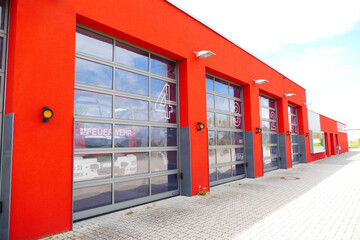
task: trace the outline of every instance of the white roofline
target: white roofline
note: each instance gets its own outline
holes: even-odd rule
[[[306,90],[306,89],[296,82],[292,80],[273,67],[269,64],[262,60],[258,57],[247,50],[228,37],[218,31],[214,28],[210,26],[200,19],[187,11],[175,3],[171,0],[166,0],[166,1],[185,13],[194,19],[213,31],[224,38],[230,42],[243,50],[252,56],[265,64],[288,79],[289,80],[296,84],[300,87]]]

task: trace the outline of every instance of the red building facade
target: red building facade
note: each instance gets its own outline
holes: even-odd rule
[[[8,19],[7,45],[2,49],[6,56],[4,112],[1,178],[3,211],[0,216],[3,221],[1,237],[13,239],[32,239],[59,232],[71,230],[73,221],[176,195],[190,196],[202,191],[211,191],[211,186],[247,177],[256,178],[271,170],[291,168],[294,164],[311,162],[325,157],[325,153],[311,154],[308,114],[305,89],[241,48],[165,0],[154,0],[149,4],[139,0],[127,1],[37,1],[12,0],[4,3]],[[321,116],[321,129],[325,133],[327,156],[348,151],[346,132],[339,132],[335,121]],[[45,106],[53,110],[53,117],[44,124],[42,112]],[[198,57],[193,53],[208,50],[217,55],[207,58]]]

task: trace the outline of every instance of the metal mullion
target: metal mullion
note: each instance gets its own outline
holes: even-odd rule
[[[214,167],[219,168],[217,167],[222,167],[231,166],[235,164],[232,162],[222,162],[224,163],[220,163],[212,164],[213,167],[212,168]]]
[[[279,146],[275,143],[273,144],[263,144],[263,146],[271,146],[269,147],[274,146]]]
[[[222,114],[230,116],[238,116],[242,117],[243,115],[244,114],[239,114],[235,113],[228,111],[230,112],[226,111],[214,109],[210,109],[212,110],[208,112],[210,112],[219,113],[217,114]]]
[[[213,149],[222,149],[237,148],[244,148],[244,145],[211,145],[207,147],[209,148],[208,149],[212,150]]]
[[[264,160],[268,159],[279,158],[281,156],[277,155],[272,155],[274,156],[269,156],[263,157]],[[278,159],[278,160],[279,160],[280,159]]]
[[[234,97],[229,95],[224,94],[211,90],[206,90],[206,92],[214,95],[217,96],[229,99],[230,100],[234,100],[242,102],[241,98]],[[241,86],[238,87],[242,88]]]
[[[79,58],[90,61],[104,65],[106,65],[110,67],[114,66],[114,62],[112,60],[108,60],[103,58],[88,54],[82,52],[76,51],[75,54],[75,58]]]
[[[226,128],[212,127],[207,129],[210,131],[220,131],[225,132],[223,131],[228,132],[243,132],[243,129],[240,129]]]

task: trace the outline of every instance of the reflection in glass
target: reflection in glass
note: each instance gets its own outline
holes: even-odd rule
[[[215,131],[208,131],[208,143],[209,147],[211,145],[215,145]]]
[[[217,145],[230,145],[231,143],[231,141],[230,132],[222,132],[218,131],[217,134]]]
[[[241,98],[241,87],[234,85],[230,84],[229,89],[230,94],[229,95],[233,97],[240,98]]]
[[[174,146],[178,145],[177,144],[177,129],[175,128],[152,127],[151,127],[151,146],[154,147]]]
[[[298,133],[297,129],[297,125],[292,125],[291,130],[291,131],[293,134],[297,134]]]
[[[261,125],[262,131],[267,132],[265,131],[270,131],[270,122],[268,121],[261,121]]]
[[[111,118],[112,116],[112,96],[103,94],[79,90],[75,90],[75,94],[74,98],[75,104],[74,110],[74,114],[78,116],[89,116],[107,118]]]
[[[278,154],[277,150],[277,146],[263,146],[263,157],[277,156]]]
[[[5,0],[1,0],[0,3],[0,15],[1,13],[0,18],[0,29],[4,30],[5,22],[5,6],[6,2]]]
[[[270,110],[269,113],[269,118],[272,120],[276,120],[276,114],[275,110]]]
[[[88,54],[112,61],[113,57],[113,40],[104,36],[98,34],[79,27],[76,27],[76,51],[82,52]]]
[[[243,148],[236,148],[234,149],[235,148],[231,149],[232,159],[232,161],[243,161],[245,160],[244,155],[244,153]]]
[[[207,93],[206,95],[207,101],[206,99],[207,108],[210,109],[208,108],[213,109],[214,107],[214,95]]]
[[[112,129],[111,124],[89,123],[79,122],[75,122],[74,127],[74,140],[75,148],[107,148],[111,147],[112,139]]]
[[[277,144],[277,134],[262,133],[262,144]]]
[[[214,78],[212,76],[206,75],[206,89],[208,90],[212,90],[213,92],[214,88],[214,80],[213,80]]]
[[[94,86],[106,88],[111,89],[112,87],[112,67],[86,60],[78,58],[75,58],[75,82]]]
[[[294,145],[293,147],[292,145],[292,153],[299,153],[299,146],[298,145]]]
[[[261,118],[264,118],[269,119],[269,114],[270,116],[269,112],[269,109],[263,108],[261,108]]]
[[[278,167],[279,165],[278,158],[274,158],[270,159],[264,159],[264,170],[268,169],[269,168]]]
[[[229,90],[228,83],[225,81],[218,79],[215,78],[215,91],[219,93],[221,93],[227,95],[229,94]]]
[[[147,147],[148,145],[148,127],[142,126],[120,125],[115,125],[114,133],[115,141],[115,147]]]
[[[177,169],[177,151],[160,151],[158,152],[151,152],[151,172],[164,171],[170,170]]]
[[[228,111],[229,111],[229,99],[217,96],[215,96],[215,109],[219,110]]]
[[[162,101],[163,102],[166,100],[176,101],[176,84],[169,82],[167,82],[153,78],[151,78],[151,97],[159,98],[158,99],[158,101]]]
[[[176,66],[175,62],[174,62],[158,56],[156,55],[151,54],[151,72],[156,74],[170,78],[175,79],[175,66]]]
[[[107,178],[111,177],[111,154],[93,154],[89,155],[74,155],[74,162],[73,169],[74,167],[73,174],[74,182],[77,182],[98,179]]]
[[[176,106],[174,105],[169,105],[171,104],[164,105],[157,103],[151,102],[151,121],[156,122],[172,123],[176,123],[177,120],[176,115]]]
[[[131,120],[135,120],[148,121],[148,102],[146,101],[138,100],[129,98],[121,97],[115,97],[115,118],[122,119]]]
[[[143,153],[116,153],[115,155],[114,168],[114,176],[123,176],[137,174],[148,173],[149,171],[149,155],[148,151]]]
[[[324,135],[324,133],[322,132],[312,132],[312,134],[310,136],[310,147],[311,153],[314,153],[325,152]]]
[[[241,132],[233,132],[232,134],[233,138],[232,136],[232,143],[230,144],[235,145],[243,145],[244,143],[243,133]]]
[[[269,107],[274,108],[276,107],[276,100],[274,99],[269,99]]]
[[[115,71],[115,89],[119,91],[122,91],[136,94],[148,96],[148,77],[140,74],[134,73],[128,71],[117,69]]]
[[[215,115],[216,119],[216,127],[225,128],[229,128],[229,116],[224,114],[220,114],[216,113]]]
[[[209,161],[209,165],[214,164],[216,163],[215,152],[215,150],[211,149],[213,150],[209,149],[208,152]]]
[[[79,188],[73,190],[74,212],[84,211],[85,210],[99,207],[111,204],[112,200],[111,199],[111,184],[106,184],[108,185],[103,185],[95,186],[91,187]]]
[[[244,164],[236,164],[238,165],[234,165],[233,168],[233,176],[236,176],[245,174],[245,169]]]
[[[292,155],[292,161],[295,162],[299,162],[300,160],[299,155]]]
[[[128,45],[120,42],[116,42],[116,57],[115,61],[118,63],[122,64],[142,70],[147,71],[148,71],[148,61],[149,61],[147,52],[137,48]]]
[[[210,127],[214,127],[215,121],[215,116],[214,118],[215,114],[212,112],[207,112],[207,126]]]
[[[115,199],[115,203],[127,201],[132,200],[143,197],[149,196],[149,180],[147,179],[138,179],[140,180],[136,180],[124,182],[115,183],[114,186]]]
[[[218,172],[218,180],[225,179],[223,178],[228,178],[232,176],[231,166],[224,166],[226,167],[221,167],[217,168]]]
[[[215,181],[216,179],[216,168],[210,168],[209,171],[209,181]]]
[[[3,53],[3,42],[4,38],[2,37],[0,37],[0,68],[3,68],[3,63],[2,59]],[[1,8],[0,11],[1,13]]]
[[[216,152],[216,156],[217,164],[227,162],[231,162],[231,153],[230,149],[217,149]]]
[[[277,131],[277,126],[276,122],[270,122],[270,131],[274,133],[278,132]]]
[[[291,135],[291,142],[294,143],[298,143],[298,135]]]
[[[267,106],[268,108],[269,104],[269,99],[262,96],[260,96],[260,105],[263,106]]]
[[[151,178],[151,193],[152,195],[170,191],[173,191],[178,189],[177,174],[172,174],[174,175],[168,175],[164,176],[156,177]]]

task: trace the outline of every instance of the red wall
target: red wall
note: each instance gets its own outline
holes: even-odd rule
[[[244,86],[244,100],[245,131],[253,131],[254,147],[255,177],[262,176],[261,135],[254,133],[256,127],[260,127],[259,100],[259,92],[278,99],[279,132],[284,133],[289,130],[287,110],[288,100],[284,98],[284,93],[295,93],[296,97],[291,97],[291,104],[298,106],[299,114],[300,134],[308,133],[307,118],[307,109],[302,103],[306,101],[305,90],[301,87],[181,11],[163,0],[153,0],[150,4],[141,0],[110,0],[106,1],[82,0],[45,1],[39,0],[25,1],[11,0],[6,99],[6,113],[15,112],[10,232],[11,239],[31,239],[71,229],[71,214],[73,133],[75,30],[76,23],[82,24],[179,61],[180,117],[180,127],[190,126],[192,186],[192,193],[196,194],[199,184],[208,188],[208,166],[207,131],[196,131],[196,122],[206,122],[206,106],[205,73],[208,72]],[[46,124],[42,123],[41,112],[43,106],[49,106],[54,112],[54,117]],[[193,50],[211,50],[217,55],[207,59],[199,59],[194,56]],[[269,83],[256,86],[252,79],[268,79]],[[287,155],[290,160],[290,138],[287,136]],[[310,141],[306,138],[307,154]],[[338,135],[341,142],[344,136]],[[288,161],[288,168],[292,163]]]
[[[347,133],[339,132],[338,132],[337,128],[337,124],[338,122],[322,115],[320,115],[320,119],[321,129],[325,134],[326,152],[327,150],[328,157],[337,154],[336,151],[336,141],[335,139],[337,134],[338,140],[338,144],[341,148],[341,150],[339,150],[339,154],[346,152],[348,152],[348,146]],[[324,153],[310,154],[310,157],[308,158],[308,162],[310,162],[322,159],[326,157],[325,152]]]

